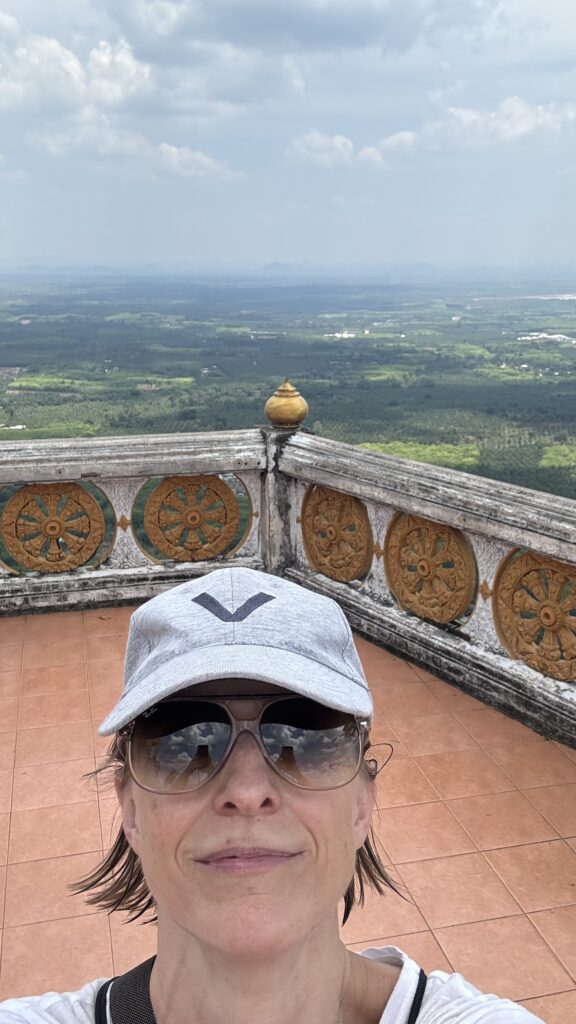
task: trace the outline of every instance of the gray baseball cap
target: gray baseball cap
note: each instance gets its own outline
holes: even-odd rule
[[[132,614],[126,654],[124,689],[119,701],[98,729],[101,735],[112,735],[157,702],[183,689],[212,680],[243,678],[273,684],[323,704],[368,719],[373,711],[372,700],[347,620],[336,602],[282,578],[246,568],[227,567],[174,587],[142,605]]]

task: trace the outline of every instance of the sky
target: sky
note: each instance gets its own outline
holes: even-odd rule
[[[28,264],[248,268],[278,261],[307,266],[431,264],[435,266],[573,267],[576,262],[576,12],[573,0],[0,0],[0,265],[5,269]]]

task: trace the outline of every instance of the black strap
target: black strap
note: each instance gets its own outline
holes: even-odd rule
[[[410,1011],[407,1024],[415,1024],[416,1021],[421,1008],[427,981],[427,977],[424,971],[420,969],[419,977],[413,1002]]]
[[[96,995],[95,1010],[95,1024],[107,1024],[107,993],[112,983],[112,979],[110,979],[101,986]]]
[[[95,1024],[107,1024],[106,997],[110,985],[110,1016],[112,1024],[157,1024],[150,998],[150,981],[151,973],[156,957],[154,956],[143,962],[130,971],[105,983],[97,993],[95,1008]]]

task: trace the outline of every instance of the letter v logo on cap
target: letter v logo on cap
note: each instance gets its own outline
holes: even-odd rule
[[[233,612],[231,612],[223,606],[220,602],[207,592],[204,592],[191,600],[196,603],[215,616],[225,622],[239,622],[245,619],[256,610],[263,605],[274,599],[274,596],[261,592],[252,596]]]

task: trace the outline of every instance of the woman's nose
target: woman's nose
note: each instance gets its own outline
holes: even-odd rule
[[[248,733],[243,733],[237,739],[225,764],[215,780],[217,785],[215,800],[216,809],[221,813],[229,814],[260,815],[264,813],[273,813],[279,808],[281,801],[278,785],[275,774],[266,761],[255,738]]]

